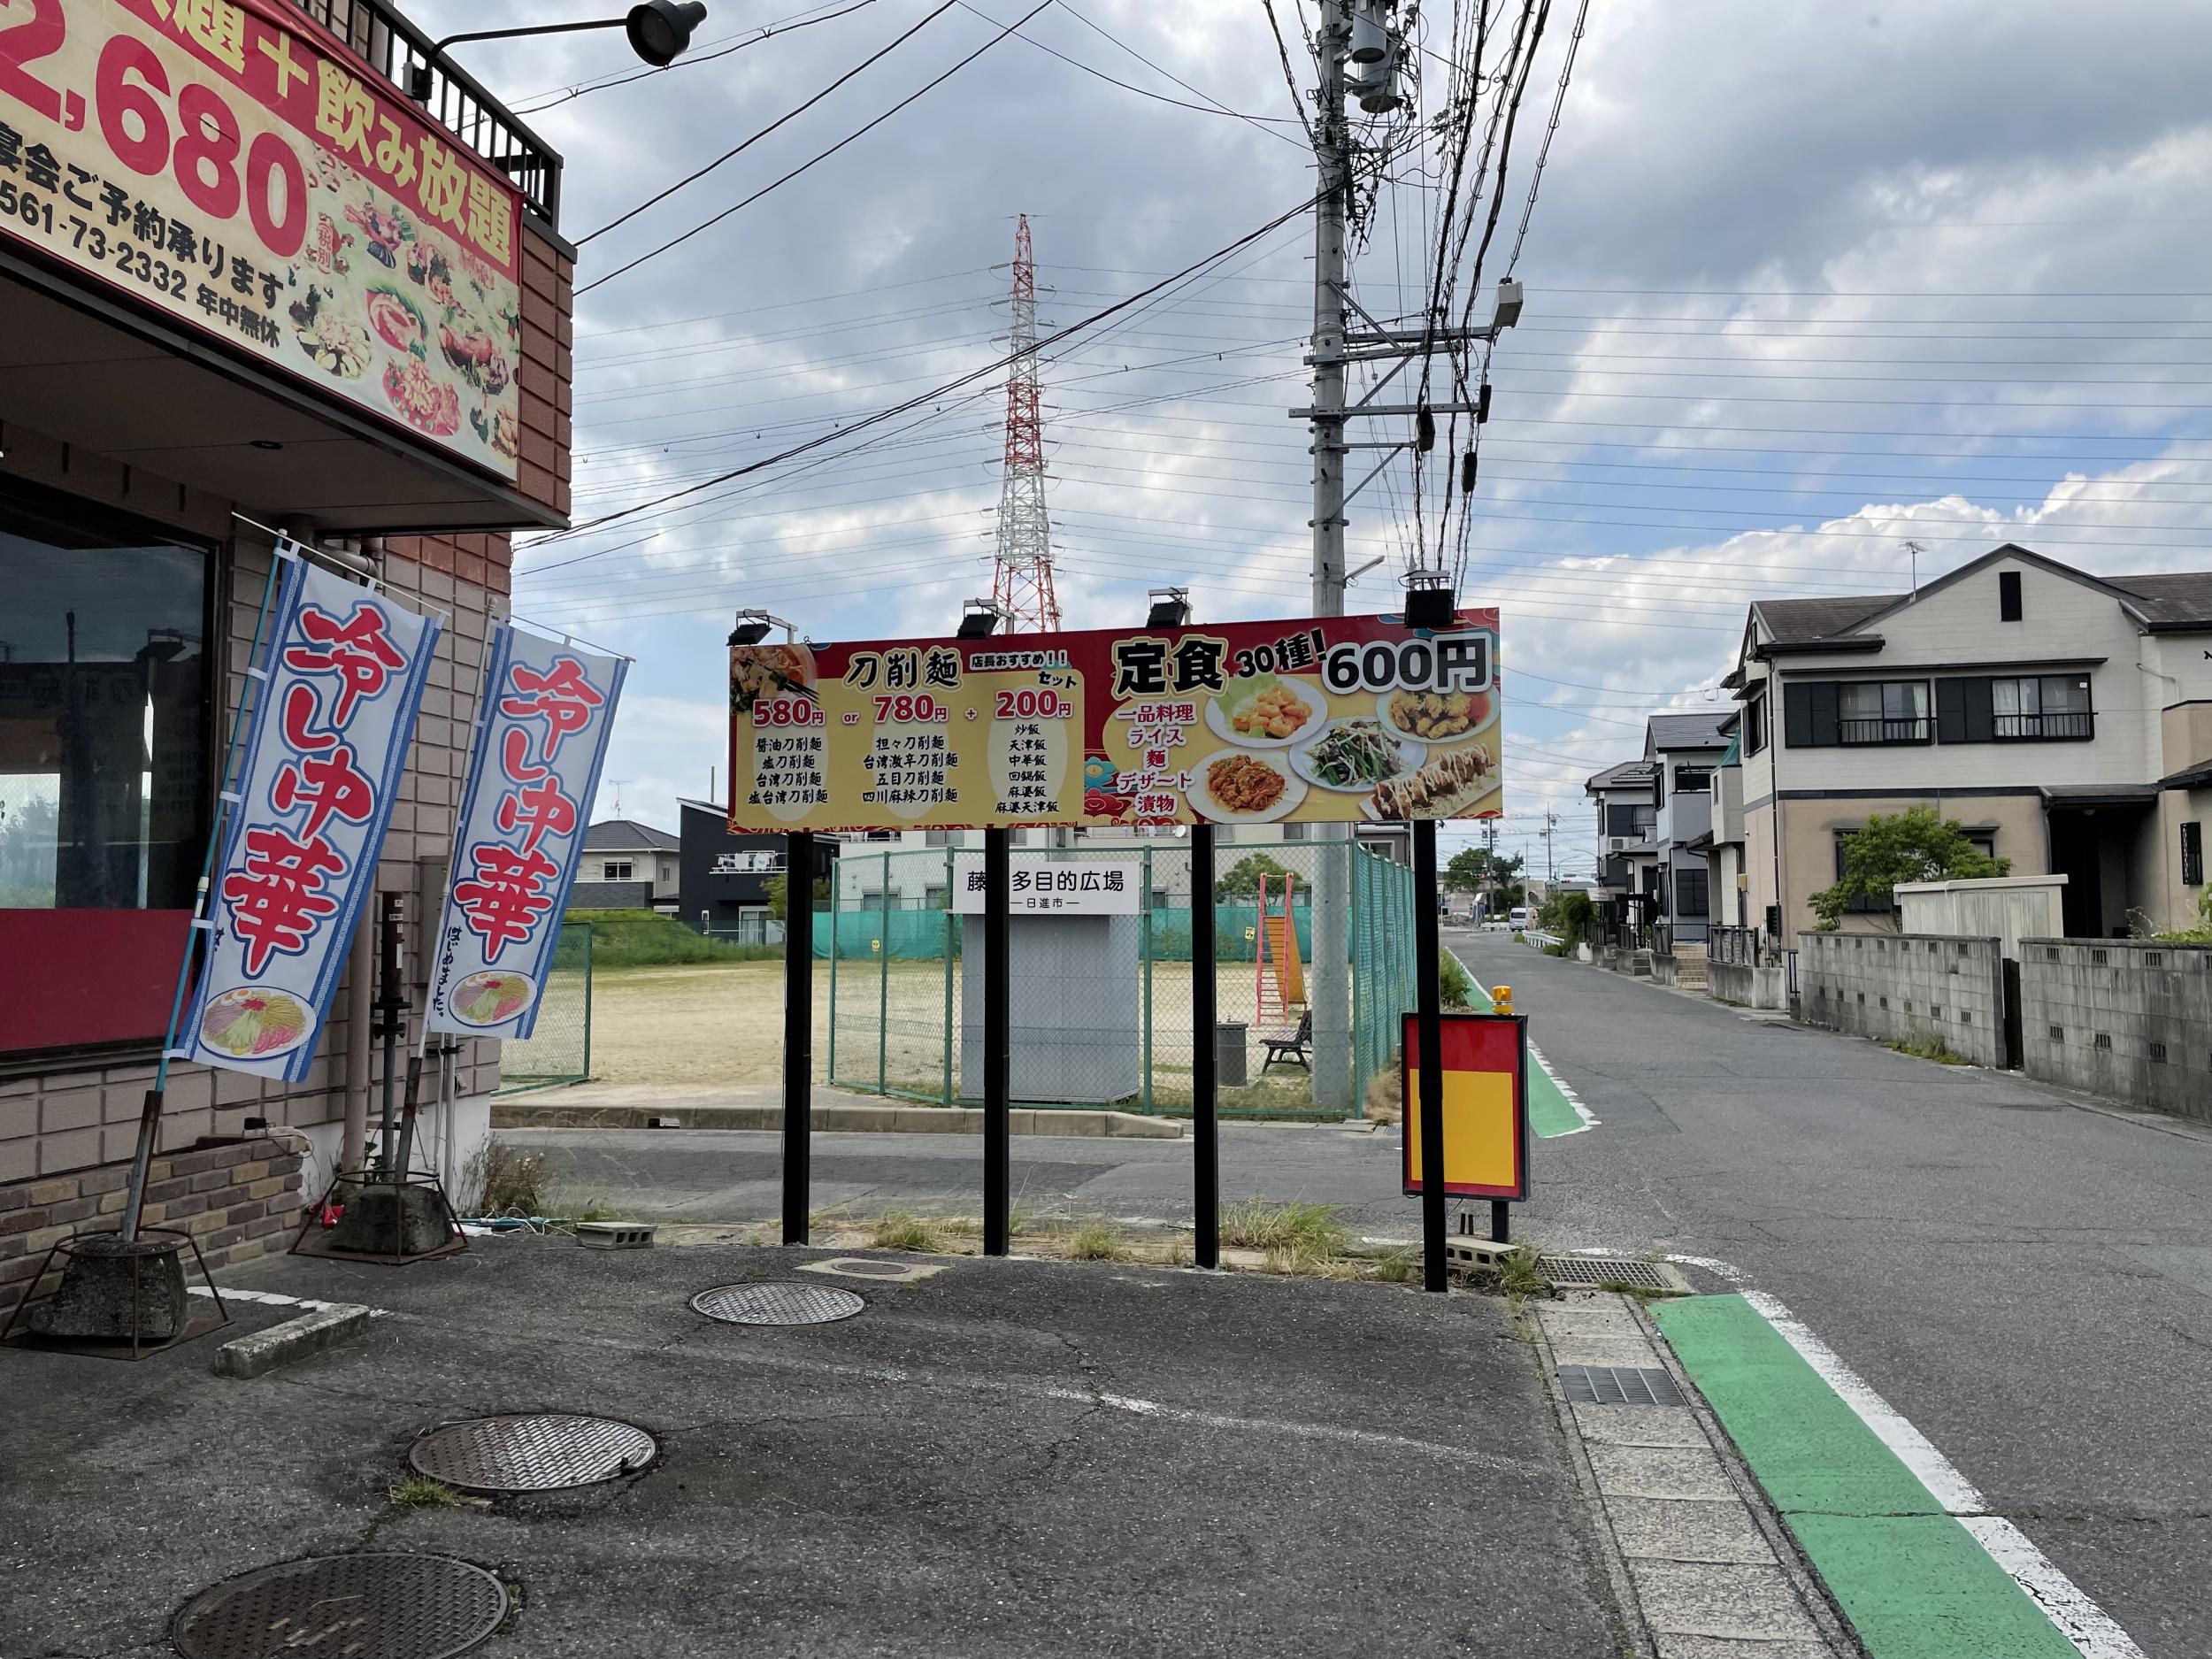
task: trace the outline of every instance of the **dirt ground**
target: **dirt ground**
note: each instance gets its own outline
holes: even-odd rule
[[[767,961],[599,970],[593,981],[591,1071],[595,1081],[774,1085],[782,1076],[783,964]],[[886,1030],[881,1071],[891,1087],[934,1096],[943,1086],[946,977],[942,962],[891,962],[887,978],[879,963],[841,961],[838,964],[836,1078],[831,1079],[831,966],[818,962],[814,975],[814,1073],[818,1081],[872,1087],[878,1079],[879,1017]],[[1160,963],[1153,967],[1155,1090],[1168,1096],[1188,1094],[1192,978],[1187,963]],[[1217,976],[1219,1019],[1252,1024],[1256,984],[1249,964],[1224,967]],[[1266,1103],[1294,1105],[1307,1098],[1303,1073],[1279,1071],[1271,1077]],[[1256,1027],[1248,1042],[1248,1071],[1256,1084],[1263,1052]],[[956,1046],[960,1012],[959,975],[951,977]]]

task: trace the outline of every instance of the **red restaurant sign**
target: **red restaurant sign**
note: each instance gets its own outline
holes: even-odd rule
[[[517,472],[520,194],[304,18],[273,0],[0,0],[0,231],[156,309],[511,480]]]

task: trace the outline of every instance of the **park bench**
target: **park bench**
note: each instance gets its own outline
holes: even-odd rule
[[[1294,1064],[1311,1072],[1309,1048],[1312,1029],[1312,1016],[1310,1009],[1302,1013],[1295,1029],[1262,1034],[1262,1039],[1266,1053],[1262,1070],[1263,1074],[1278,1063]]]

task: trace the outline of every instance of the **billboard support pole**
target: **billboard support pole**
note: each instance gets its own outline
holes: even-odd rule
[[[1006,828],[987,828],[984,833],[985,894],[984,1036],[984,1255],[1000,1256],[1009,1254],[1010,1168],[1010,837]]]
[[[1197,1267],[1211,1270],[1219,1266],[1219,1166],[1217,1033],[1217,1000],[1215,875],[1215,828],[1210,822],[1192,826],[1189,851],[1193,1024],[1194,1256]]]
[[[810,1143],[813,902],[812,898],[812,833],[795,831],[786,836],[786,1000],[784,1041],[783,1182],[782,1202],[783,1240],[786,1245],[803,1245],[808,1241],[810,1194]]]
[[[1441,1018],[1435,820],[1420,818],[1411,823],[1416,914],[1414,919],[1417,1025],[1419,1053],[1415,1077],[1419,1097],[1424,1289],[1434,1293],[1447,1292],[1447,1208],[1442,1095]]]

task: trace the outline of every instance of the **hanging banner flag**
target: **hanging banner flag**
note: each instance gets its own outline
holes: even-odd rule
[[[488,655],[467,785],[456,827],[454,864],[434,950],[427,1029],[471,1036],[529,1037],[572,887],[627,661],[497,626]]]
[[[255,681],[253,715],[208,902],[209,944],[196,996],[188,1008],[178,1058],[296,1081],[307,1075],[361,910],[374,886],[375,871],[442,625],[385,595],[307,564],[287,549],[263,661],[247,671]]]

